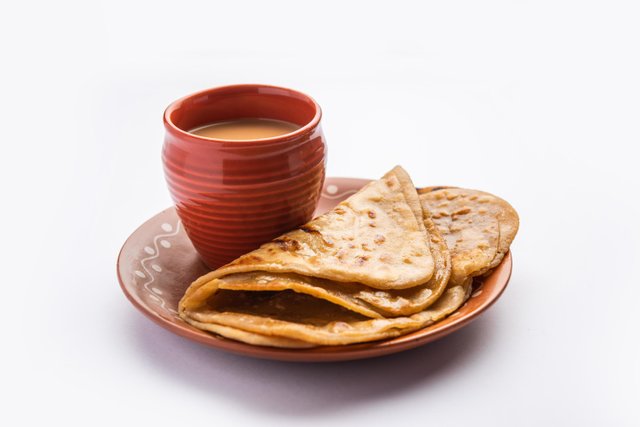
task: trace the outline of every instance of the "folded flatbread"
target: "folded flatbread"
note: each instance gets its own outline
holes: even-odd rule
[[[229,264],[196,280],[189,288],[180,303],[179,313],[184,320],[199,328],[253,344],[292,347],[346,344],[380,339],[399,335],[422,327],[455,310],[471,285],[466,282],[446,289],[451,269],[449,253],[444,240],[419,199],[411,180],[402,168],[396,167],[382,178],[369,184],[331,211],[243,256]]]
[[[198,328],[249,344],[284,348],[307,348],[322,345],[340,345],[379,340],[403,335],[421,329],[442,319],[454,312],[468,299],[472,288],[472,278],[460,285],[448,285],[442,296],[432,305],[426,309],[413,315],[382,319],[367,319],[339,309],[310,300],[308,296],[298,294],[288,291],[282,293],[265,295],[263,301],[250,307],[226,306],[215,307],[208,311],[195,312],[184,320]],[[308,303],[315,308],[314,312],[307,311]]]
[[[416,191],[407,173],[400,167],[396,167],[381,179],[370,183],[330,211],[295,230],[281,236],[210,274],[209,278],[218,278],[234,273],[242,273],[254,271],[268,271],[274,273],[293,273],[343,282],[356,282],[378,289],[406,289],[426,282],[433,276],[435,265],[429,249],[430,243],[424,224],[425,215]]]
[[[452,187],[429,187],[418,190],[423,208],[431,212],[432,219],[447,243],[452,258],[452,271],[450,281],[454,284],[461,284],[469,278],[485,274],[501,262],[516,234],[519,226],[519,218],[512,206],[504,200],[486,192]]]

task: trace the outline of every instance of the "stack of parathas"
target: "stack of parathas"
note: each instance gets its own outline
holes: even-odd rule
[[[251,344],[277,347],[300,348],[328,345],[341,345],[378,340],[402,335],[434,323],[455,311],[469,296],[473,277],[485,274],[500,263],[518,229],[518,215],[508,203],[488,193],[456,188],[431,187],[416,191],[407,173],[397,166],[380,180],[372,182],[327,213],[196,280],[187,290],[180,303],[179,312],[182,319],[198,328]]]

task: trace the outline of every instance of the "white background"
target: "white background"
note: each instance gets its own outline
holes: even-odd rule
[[[640,250],[639,158],[640,126],[640,13],[637,2],[541,1],[355,2],[267,2],[161,1],[152,3],[43,1],[6,4],[0,13],[1,75],[2,294],[1,417],[15,425],[143,425],[255,425],[283,427],[305,425],[419,425],[538,426],[542,425],[637,426],[640,422],[639,280]],[[160,165],[163,109],[177,97],[208,87],[250,81],[297,88],[314,96],[324,109],[323,123],[329,146],[328,175],[376,178],[396,164],[403,164],[418,185],[448,184],[488,190],[511,201],[521,215],[521,228],[513,246],[514,272],[509,288],[498,303],[470,327],[422,349],[375,360],[323,365],[301,365],[254,360],[222,353],[169,334],[136,312],[120,292],[115,275],[115,256],[130,231],[170,204]]]

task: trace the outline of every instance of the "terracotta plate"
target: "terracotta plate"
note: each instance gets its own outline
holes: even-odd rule
[[[169,208],[145,222],[125,242],[118,257],[117,270],[119,282],[126,296],[142,313],[161,326],[179,335],[229,352],[262,358],[290,361],[333,361],[359,359],[390,354],[419,346],[440,338],[468,324],[497,300],[506,287],[510,277],[512,265],[511,256],[508,252],[501,264],[488,276],[481,280],[476,280],[471,298],[458,310],[444,320],[418,331],[396,338],[370,343],[300,350],[270,348],[250,345],[198,330],[184,322],[176,315],[178,303],[186,288],[192,281],[209,270],[200,260],[183,230],[174,208]],[[364,179],[326,178],[317,213],[325,212],[358,190],[369,181]]]

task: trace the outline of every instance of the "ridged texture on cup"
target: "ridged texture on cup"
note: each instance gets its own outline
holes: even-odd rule
[[[324,179],[326,146],[320,125],[320,109],[312,99],[300,93],[286,89],[259,85],[238,85],[209,90],[181,99],[170,106],[165,113],[166,134],[162,157],[167,184],[187,234],[204,261],[213,268],[224,264],[289,230],[297,227],[311,219],[320,195]],[[260,117],[290,121],[303,126],[298,131],[278,137],[249,141],[210,140],[192,135],[185,131],[206,123],[244,117]]]

